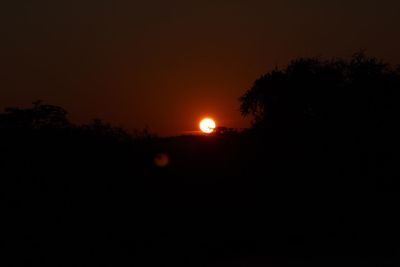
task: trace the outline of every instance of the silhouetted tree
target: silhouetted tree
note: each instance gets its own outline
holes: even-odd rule
[[[374,58],[367,57],[363,52],[354,55],[352,59],[348,61],[340,59],[335,59],[328,61],[315,58],[302,58],[292,61],[284,70],[275,70],[257,79],[252,88],[245,93],[240,99],[241,103],[241,111],[244,116],[253,116],[253,127],[303,127],[310,122],[315,123],[339,122],[353,124],[368,119],[370,125],[391,117],[399,111],[397,103],[399,94],[400,72],[389,65]]]
[[[79,127],[78,128],[82,130],[85,134],[89,135],[92,138],[102,139],[104,140],[120,142],[129,142],[134,137],[131,135],[125,130],[121,127],[116,127],[100,119],[94,119],[91,123],[83,125]]]
[[[338,59],[326,60],[315,58],[302,58],[292,61],[285,69],[272,71],[260,77],[248,91],[240,98],[242,115],[253,117],[253,128],[256,132],[264,134],[271,150],[275,147],[274,154],[283,154],[282,162],[287,166],[291,162],[299,168],[305,168],[309,171],[323,171],[330,170],[330,175],[342,173],[353,174],[352,179],[361,178],[360,173],[374,174],[393,173],[395,148],[398,136],[397,124],[400,118],[400,71],[389,64],[367,56],[362,52],[358,52],[349,60]],[[291,155],[298,155],[290,159]]]
[[[45,104],[41,101],[37,101],[33,103],[33,107],[24,109],[18,108],[6,108],[4,113],[0,114],[0,128],[14,128],[31,129],[54,128],[65,128],[71,126],[67,118],[67,112],[63,108],[53,105]]]
[[[239,133],[235,130],[235,129],[223,126],[219,126],[215,128],[212,134],[216,136],[231,136]]]
[[[355,54],[349,61],[340,59],[322,60],[315,58],[302,58],[292,61],[284,70],[275,70],[256,80],[252,88],[241,97],[241,111],[244,116],[253,116],[253,129],[264,129],[271,133],[279,133],[285,135],[290,135],[295,138],[311,136],[319,138],[325,137],[325,143],[333,144],[333,140],[344,138],[366,137],[374,133],[373,140],[378,141],[377,137],[386,138],[394,132],[395,122],[399,119],[400,111],[398,103],[400,99],[400,71],[376,59],[367,57],[363,52]]]

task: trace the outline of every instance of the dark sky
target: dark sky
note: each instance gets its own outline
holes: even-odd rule
[[[400,63],[400,0],[394,0],[220,0],[122,0],[62,0],[36,1],[7,0],[0,3],[0,108],[8,106],[25,106],[38,99],[67,108],[74,122],[86,122],[92,118],[99,118],[127,128],[141,128],[148,124],[151,130],[163,135],[177,134],[196,129],[199,117],[206,115],[214,116],[220,124],[232,127],[244,127],[249,124],[240,117],[238,97],[248,89],[254,80],[276,66],[284,66],[288,60],[301,56],[346,57],[360,49],[366,49],[369,54],[396,63]]]

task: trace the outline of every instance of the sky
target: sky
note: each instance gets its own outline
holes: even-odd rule
[[[10,106],[24,107],[39,99],[51,104],[62,106],[68,111],[73,122],[82,123],[98,118],[129,129],[148,127],[151,131],[163,136],[183,134],[197,129],[200,118],[210,116],[216,119],[219,125],[236,128],[249,127],[249,120],[241,118],[238,99],[259,76],[277,67],[283,67],[292,59],[305,56],[336,57],[348,57],[363,48],[370,55],[395,63],[400,63],[400,1],[396,0],[225,0],[128,0],[47,0],[9,0],[0,2],[0,109]]]

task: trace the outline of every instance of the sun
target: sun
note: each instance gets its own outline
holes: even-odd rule
[[[215,129],[216,128],[216,124],[214,120],[209,118],[206,118],[201,121],[199,126],[201,131],[204,133],[208,134],[212,133]]]

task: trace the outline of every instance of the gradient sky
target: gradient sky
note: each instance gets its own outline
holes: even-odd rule
[[[396,63],[400,63],[400,1],[396,0],[233,0],[121,0],[50,0],[46,1],[8,0],[0,2],[0,109],[9,106],[27,106],[33,101],[41,99],[48,103],[62,106],[69,111],[71,120],[80,123],[99,118],[130,129],[149,126],[152,131],[164,135],[178,134],[197,129],[198,120],[205,115],[212,115],[221,124],[231,127],[246,127],[249,123],[240,117],[238,99],[252,84],[255,79],[277,66],[284,66],[289,60],[300,56],[347,57],[361,49],[366,49],[368,54]]]

